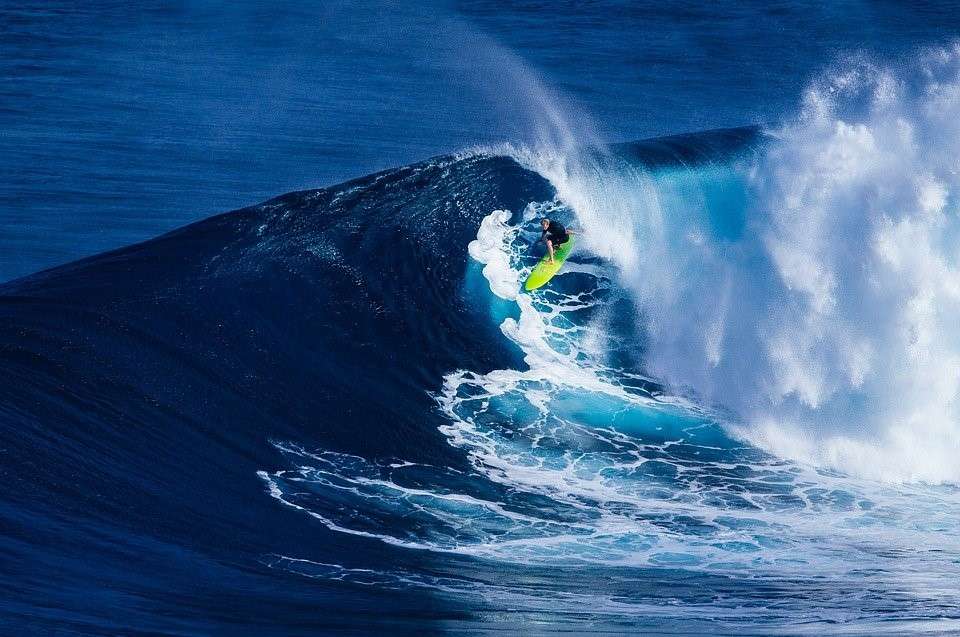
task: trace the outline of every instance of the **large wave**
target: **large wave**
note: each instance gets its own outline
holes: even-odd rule
[[[582,215],[558,188],[554,196],[529,201],[517,209],[494,208],[479,222],[462,283],[465,294],[524,360],[490,370],[464,366],[444,373],[441,386],[430,391],[442,420],[437,429],[450,449],[462,453],[466,463],[453,465],[398,453],[398,457],[376,458],[290,440],[274,440],[287,466],[257,472],[272,499],[337,534],[429,557],[431,569],[359,568],[318,557],[295,545],[265,561],[271,568],[311,579],[346,581],[392,588],[417,588],[460,598],[507,599],[513,608],[567,615],[571,605],[587,607],[592,622],[609,613],[635,624],[652,615],[689,625],[699,612],[724,628],[742,627],[737,610],[751,605],[750,620],[773,626],[807,624],[820,631],[826,622],[848,622],[854,630],[878,631],[870,616],[881,611],[887,619],[928,621],[954,598],[939,587],[956,575],[956,564],[942,558],[957,551],[957,490],[951,486],[889,485],[782,458],[731,434],[740,419],[730,410],[702,403],[694,390],[684,396],[646,371],[652,348],[662,346],[634,321],[639,303],[620,266],[582,250],[546,288],[527,295],[519,285],[535,262],[536,218],[546,214],[571,223]],[[756,131],[741,129],[654,140],[601,151],[592,148],[577,167],[592,166],[603,184],[621,178],[626,188],[639,179],[651,187],[635,199],[640,203],[653,193],[678,205],[697,199],[715,206],[712,233],[743,237],[749,184],[738,170],[761,159],[770,140]],[[669,612],[644,581],[653,572],[669,590],[687,576],[705,583],[718,576],[731,587],[705,609],[686,603]],[[522,574],[547,569],[558,581],[529,586]],[[873,597],[864,590],[905,592],[891,607],[885,594]],[[529,165],[546,155],[509,149]],[[612,596],[606,583],[611,576],[627,585]],[[476,571],[500,573],[493,581],[476,582]],[[568,156],[554,155],[552,168],[569,168]],[[762,602],[753,598],[755,585],[764,589]],[[664,213],[664,228],[676,220]]]

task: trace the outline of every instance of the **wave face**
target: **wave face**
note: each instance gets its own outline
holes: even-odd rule
[[[468,256],[465,247],[490,208],[516,208],[553,196],[546,182],[504,158],[448,158],[385,172],[329,189],[293,193],[253,207],[206,220],[159,238],[12,282],[0,288],[0,447],[3,459],[1,551],[4,598],[0,608],[5,627],[84,633],[124,632],[204,634],[228,632],[309,634],[344,623],[370,627],[426,614],[434,603],[421,593],[358,593],[332,584],[321,586],[268,567],[273,556],[301,551],[313,556],[359,555],[366,564],[403,564],[374,546],[357,548],[302,516],[289,513],[269,497],[257,472],[284,462],[270,441],[281,440],[372,458],[398,457],[463,470],[467,462],[436,433],[447,422],[426,390],[439,389],[444,374],[461,367],[482,370],[519,365],[522,359],[499,336],[498,327],[462,286]]]
[[[0,287],[0,445],[4,459],[2,547],[5,621],[23,630],[74,632],[309,634],[327,632],[614,631],[734,633],[928,631],[957,629],[960,491],[946,480],[906,481],[780,451],[764,422],[783,436],[783,413],[822,427],[852,428],[834,413],[872,427],[870,393],[857,404],[847,386],[868,392],[884,383],[882,362],[861,365],[861,383],[837,381],[862,342],[839,332],[856,324],[864,337],[892,334],[893,316],[845,322],[849,290],[869,293],[851,251],[875,245],[866,240],[830,243],[827,237],[896,228],[922,211],[889,220],[862,209],[836,216],[859,196],[894,214],[884,198],[891,168],[864,169],[840,140],[881,134],[822,109],[783,131],[725,130],[563,154],[515,148],[440,158],[325,189],[294,193],[187,227],[157,239],[22,279]],[[583,230],[582,247],[551,285],[528,296],[517,291],[535,261],[536,219],[546,213]],[[770,347],[778,338],[826,352],[818,402],[799,380],[791,386]],[[880,299],[910,299],[910,276],[901,288],[879,290]],[[806,160],[824,138],[840,143],[817,163]],[[792,184],[800,189],[793,207],[774,206]],[[823,255],[825,265],[796,263],[802,255]],[[937,201],[929,187],[908,201]],[[859,177],[836,170],[835,157]],[[894,149],[888,161],[910,159]]]

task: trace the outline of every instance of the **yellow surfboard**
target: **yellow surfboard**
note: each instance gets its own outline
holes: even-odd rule
[[[524,283],[524,290],[529,291],[539,288],[545,284],[560,270],[566,259],[572,250],[574,242],[574,238],[571,234],[569,240],[556,249],[554,255],[554,262],[550,264],[549,257],[549,253],[544,256],[534,268]]]

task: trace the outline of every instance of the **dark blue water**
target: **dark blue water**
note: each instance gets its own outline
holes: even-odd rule
[[[550,633],[868,634],[947,633],[960,627],[960,498],[956,314],[960,204],[957,172],[960,54],[952,42],[960,17],[953,6],[743,4],[714,10],[691,4],[440,4],[411,8],[372,3],[313,7],[187,2],[174,5],[3,4],[0,13],[0,280],[0,352],[0,623],[9,634],[240,635]],[[583,232],[564,273],[535,295],[517,293],[537,257],[536,219],[546,213]]]
[[[604,139],[615,141],[769,121],[794,108],[805,84],[840,54],[862,49],[895,62],[922,46],[946,42],[957,33],[960,20],[953,4],[905,5],[898,3],[742,3],[720,9],[693,3],[445,3],[410,6],[387,3],[325,3],[314,7],[291,3],[81,3],[76,2],[4,2],[0,12],[0,280],[152,236],[193,220],[298,188],[317,187],[479,143],[529,138],[539,105],[525,79],[505,71],[504,56],[514,56],[556,92],[553,98],[571,103],[590,116]]]

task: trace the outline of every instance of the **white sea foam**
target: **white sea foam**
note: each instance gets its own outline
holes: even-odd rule
[[[527,353],[528,371],[502,370],[483,375],[464,372],[449,375],[438,399],[451,424],[441,429],[454,445],[468,451],[478,472],[519,492],[541,495],[574,507],[590,507],[597,515],[587,526],[589,533],[533,541],[527,550],[495,543],[469,548],[484,555],[525,559],[580,559],[621,564],[681,563],[687,568],[737,569],[749,564],[752,570],[814,570],[842,568],[834,558],[843,554],[843,563],[875,563],[878,554],[895,546],[912,546],[920,536],[943,551],[960,549],[956,534],[938,535],[949,519],[932,511],[953,511],[960,504],[954,491],[911,491],[912,512],[903,510],[903,492],[885,492],[851,477],[832,476],[741,449],[689,401],[628,391],[623,387],[624,371],[606,368],[584,345],[586,332],[563,321],[563,314],[578,305],[574,297],[557,293],[515,296],[521,319],[504,321],[503,331]],[[493,291],[526,275],[514,243],[519,232],[503,222],[506,217],[496,211],[484,222],[482,234],[496,227],[501,241],[485,236],[487,246],[498,246],[501,253],[483,252],[482,258],[511,267],[484,269]],[[667,482],[644,474],[645,466],[669,466]],[[697,530],[686,529],[679,519],[699,520]],[[877,522],[896,510],[894,525]],[[698,460],[712,450],[716,457],[705,463]],[[562,440],[556,454],[542,452]],[[638,422],[640,427],[624,429],[624,421]],[[820,544],[824,551],[807,550]]]

